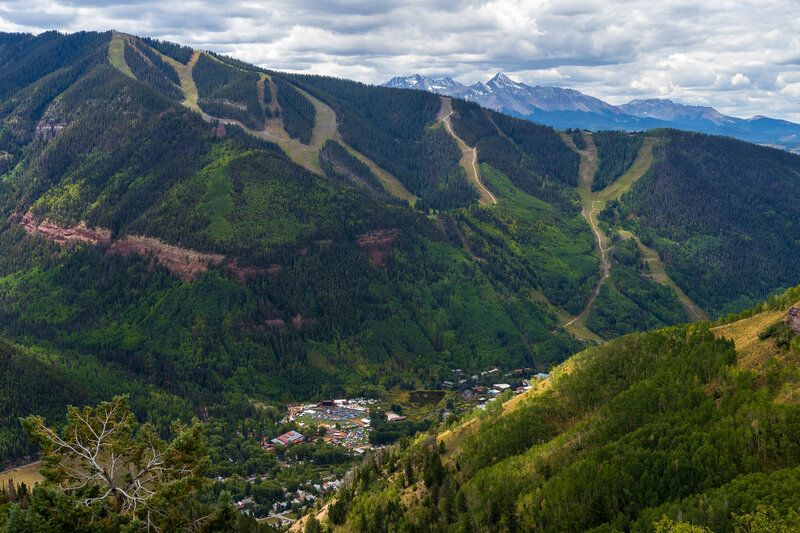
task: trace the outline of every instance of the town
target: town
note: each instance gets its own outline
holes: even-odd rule
[[[373,405],[378,401],[373,399],[358,398],[352,399],[325,400],[315,404],[288,406],[286,416],[281,422],[295,422],[300,428],[312,425],[325,430],[322,436],[324,442],[343,446],[357,454],[361,454],[371,447],[368,441],[371,423],[369,406]],[[302,441],[302,435],[296,432],[290,432],[264,443],[265,448],[271,448],[275,445],[282,444],[287,445]]]
[[[216,480],[237,495],[236,506],[243,513],[280,528],[289,526],[305,512],[342,485],[357,458],[373,450],[383,448],[405,437],[412,438],[417,431],[425,431],[434,423],[450,425],[464,415],[484,409],[493,403],[527,391],[549,378],[548,374],[525,368],[504,371],[493,367],[470,375],[458,368],[445,370],[441,381],[430,384],[434,387],[428,390],[392,391],[385,400],[363,397],[321,400],[315,403],[288,405],[280,419],[275,418],[277,432],[239,434],[244,439],[254,439],[271,467],[263,474],[220,478]]]

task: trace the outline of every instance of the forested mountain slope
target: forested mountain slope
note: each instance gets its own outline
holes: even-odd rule
[[[647,245],[658,250],[671,277],[702,307],[713,315],[735,312],[762,300],[771,293],[794,284],[800,268],[800,230],[795,223],[800,211],[800,156],[731,139],[673,130],[656,130],[660,141],[654,149],[655,162],[650,170],[619,202],[608,205],[601,218],[611,224],[634,231]]]
[[[293,75],[266,70],[226,57],[120,33],[49,34],[0,36],[0,335],[43,360],[92,399],[128,391],[139,418],[155,413],[157,421],[262,401],[276,403],[364,394],[377,396],[389,389],[439,388],[455,367],[471,373],[493,367],[545,369],[587,346],[587,339],[606,340],[622,333],[685,322],[675,291],[655,281],[635,240],[624,240],[615,230],[636,223],[657,226],[659,218],[631,220],[634,204],[624,198],[609,213],[606,245],[581,215],[580,155],[552,129],[452,100],[451,135],[442,122],[443,99],[428,93],[380,88],[328,77]],[[721,179],[747,180],[747,168],[770,168],[762,177],[773,191],[798,166],[767,148],[748,152],[743,174],[727,178],[724,152],[740,148],[728,139],[700,137],[698,157]],[[603,172],[598,195],[626,190],[638,141],[612,137],[597,146]],[[675,282],[713,314],[723,309],[687,271],[709,257],[677,254],[637,225],[642,241],[656,247]],[[759,286],[748,281],[740,263],[733,262],[725,296],[730,303],[797,282],[789,267]],[[609,280],[598,300],[607,312],[588,329],[562,328],[585,309],[601,278],[599,245],[611,259]],[[648,186],[685,134],[658,130],[646,135],[658,159],[630,193]],[[480,206],[474,181],[468,181],[457,138],[476,154],[478,178],[498,203]],[[789,216],[796,207],[773,194],[757,204]],[[692,225],[687,232],[669,237],[680,247],[693,239]],[[82,374],[116,376],[114,381],[83,379]]]
[[[552,206],[505,184],[509,205],[533,201],[540,209],[519,211],[514,223],[537,228],[517,235],[501,230],[513,221],[478,207],[470,188],[468,207],[431,218],[381,194],[349,179],[347,172],[367,174],[349,147],[329,149],[330,176],[297,166],[277,145],[244,131],[229,118],[223,127],[205,107],[206,117],[182,107],[175,97],[174,61],[206,70],[180,69],[180,74],[193,73],[202,106],[210,102],[269,120],[264,72],[248,78],[251,67],[156,42],[109,34],[4,36],[0,141],[4,164],[0,192],[0,267],[0,331],[20,344],[45,351],[55,368],[97,366],[128,375],[122,382],[136,404],[157,402],[147,389],[150,385],[198,408],[249,398],[276,401],[371,393],[394,387],[437,387],[445,369],[532,366],[543,369],[583,346],[560,328],[554,305],[579,307],[597,271],[589,233],[575,206]],[[390,167],[424,198],[458,199],[461,190],[410,181],[410,176],[435,175],[443,168],[463,179],[452,137],[435,125],[439,99],[412,116],[419,103],[379,94],[370,118],[348,114],[346,103],[315,90],[368,132],[376,132],[383,113],[394,110],[386,126],[391,144],[406,139],[406,167]],[[369,134],[342,129],[342,137],[378,161],[381,145],[368,145]],[[284,125],[309,110],[276,97]],[[278,91],[297,91],[285,77],[269,74]],[[184,101],[190,102],[185,78],[178,78]],[[185,412],[181,402],[167,405],[175,416]],[[508,245],[519,247],[514,256],[501,252]],[[543,293],[553,304],[531,297]]]
[[[800,339],[784,322],[789,306],[800,300],[800,287],[719,325],[704,323],[629,335],[578,354],[558,367],[532,390],[501,405],[502,398],[476,414],[451,422],[448,430],[421,436],[413,443],[377,454],[356,471],[353,482],[323,513],[329,523],[345,531],[670,531],[672,521],[696,531],[752,531],[759,519],[767,532],[796,528],[800,476],[799,412],[796,398],[800,377]]]

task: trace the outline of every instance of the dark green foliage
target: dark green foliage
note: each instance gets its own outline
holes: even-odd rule
[[[768,300],[753,307],[736,313],[731,313],[715,321],[713,325],[722,325],[729,324],[742,319],[751,317],[765,310],[785,310],[794,303],[800,299],[800,286],[789,289],[782,294],[772,294]]]
[[[127,41],[130,43],[148,59],[166,78],[177,86],[180,86],[180,78],[174,67],[165,61],[163,59],[154,49],[138,41]]]
[[[222,101],[210,99],[198,99],[198,106],[206,113],[214,118],[225,119],[231,119],[237,121],[247,128],[258,130],[262,129],[264,125],[263,120],[259,121],[258,117],[255,117],[244,107]]]
[[[800,482],[800,468],[793,468],[764,473],[756,473],[743,475],[716,490],[705,492],[701,495],[694,495],[645,511],[633,525],[632,530],[637,532],[652,531],[652,523],[664,516],[674,517],[685,523],[704,524],[712,531],[744,533],[791,533],[800,529],[800,517],[797,510],[800,505],[796,492],[796,488]]]
[[[437,209],[465,205],[474,198],[465,180],[459,179],[455,172],[461,156],[454,141],[436,133],[431,134],[428,127],[434,123],[441,105],[440,96],[421,91],[398,90],[371,86],[328,77],[296,75],[291,77],[300,87],[332,107],[337,113],[338,129],[345,142],[374,161],[377,165],[393,174],[408,189]]]
[[[248,114],[250,118],[246,123],[257,129],[262,129],[264,125],[264,111],[259,100],[259,93],[257,83],[260,78],[258,73],[251,71],[245,71],[214,58],[208,54],[202,53],[193,69],[192,74],[198,89],[198,104],[202,107],[213,101],[226,107],[212,107],[218,111],[236,108]],[[236,118],[234,117],[220,117],[224,118]]]
[[[160,40],[147,37],[142,37],[141,40],[148,45],[165,55],[183,64],[188,63],[194,53],[193,49],[187,46],[179,45],[175,43]]]
[[[553,129],[483,109],[476,104],[454,99],[452,105],[454,110],[453,127],[458,136],[468,144],[477,147],[479,161],[488,163],[508,176],[516,187],[533,196],[568,210],[577,204],[577,195],[564,184],[577,185],[577,174],[580,157],[567,147]]]
[[[141,81],[173,100],[183,100],[183,95],[179,87],[165,75],[164,70],[150,59],[145,57],[141,49],[127,40],[124,44],[124,59],[134,76]],[[162,64],[171,69],[171,66]]]
[[[612,265],[611,274],[611,280],[621,293],[645,310],[664,325],[673,325],[685,322],[687,318],[684,313],[682,306],[677,296],[672,289],[635,273],[632,269]]]
[[[621,131],[600,131],[592,134],[592,138],[597,148],[597,155],[599,159],[598,168],[591,185],[591,191],[598,191],[611,184],[624,174],[634,161],[643,142],[643,134],[633,134]]]
[[[532,197],[516,188],[506,176],[484,163],[481,167],[482,178],[501,200],[497,206],[489,210],[478,207],[460,213],[455,220],[459,226],[449,231],[454,242],[463,242],[471,253],[487,260],[483,266],[488,275],[521,297],[533,290],[541,290],[549,302],[576,314],[582,310],[590,292],[595,287],[597,276],[597,263],[590,255],[593,249],[593,241],[590,229],[583,218],[577,213],[563,211],[554,206]],[[544,331],[531,332],[532,338],[543,339]]]
[[[373,194],[383,197],[387,197],[379,180],[362,161],[352,154],[341,144],[333,140],[327,140],[320,151],[319,158],[321,167],[328,177],[346,182],[355,182],[369,189]]]
[[[577,186],[579,161],[579,157],[567,147],[551,127],[545,126],[499,113],[492,113],[492,119],[502,132],[508,136],[514,143],[529,159],[531,166],[541,173],[543,178],[550,181],[565,183],[571,186]]]
[[[476,146],[481,139],[493,137],[499,135],[498,128],[490,119],[490,112],[476,104],[456,99],[452,99],[451,103],[454,113],[452,117],[452,124],[455,132],[468,146]]]
[[[772,292],[795,283],[800,266],[800,227],[794,223],[800,212],[800,182],[797,178],[800,156],[727,138],[669,130],[656,132],[665,141],[654,147],[655,163],[619,202],[610,202],[602,216],[608,222],[631,227],[646,245],[657,248],[671,278],[699,305],[713,315],[736,312],[766,298]]]
[[[434,127],[425,132],[421,142],[422,158],[421,162],[422,166],[418,180],[410,184],[412,191],[426,200],[429,206],[434,209],[451,209],[468,205],[477,201],[479,195],[474,185],[468,182],[464,170],[460,165],[461,152],[456,141],[445,131],[444,127]]]
[[[635,268],[637,271],[647,269],[641,256],[641,253],[635,239],[631,238],[623,241],[616,233],[612,241],[613,246],[611,250],[611,258],[622,265]]]
[[[38,200],[34,210],[38,216],[46,216],[59,222],[76,224],[81,220],[118,231],[140,216],[142,208],[155,202],[171,184],[187,177],[197,169],[199,154],[208,147],[208,128],[197,115],[182,115],[175,112],[175,103],[139,83],[134,82],[108,65],[97,67],[61,95],[63,114],[53,119],[66,121],[69,126],[39,151],[34,151],[22,162],[24,169],[15,180],[2,184],[2,208],[7,214],[30,207],[34,200]],[[135,116],[125,113],[125,99],[140,110]],[[61,202],[56,199],[66,190],[72,190],[70,203]],[[74,117],[66,110],[82,106],[82,113]]]
[[[328,465],[346,463],[350,457],[350,452],[341,446],[323,443],[304,443],[295,446],[287,451],[287,455],[294,457],[300,460],[307,460],[319,465]]]
[[[3,46],[0,73],[0,100],[4,100],[17,91],[24,88],[38,80],[67,66],[78,64],[88,55],[108,45],[112,33],[81,32],[65,35],[52,31],[33,36],[29,35],[21,36],[5,42]]]
[[[433,122],[440,107],[440,98],[436,95],[420,91],[404,91],[372,86],[341,79],[319,76],[297,75],[290,77],[319,90],[322,94],[327,93],[328,97],[324,100],[339,113],[345,115],[350,114],[367,123],[362,126],[378,131],[382,130],[389,136],[404,140],[416,140],[423,134],[425,126]],[[369,139],[358,138],[360,142],[369,143]],[[353,144],[346,138],[347,144]],[[346,127],[342,134],[348,131]],[[367,153],[372,158],[373,154]],[[388,155],[382,156],[388,159]]]
[[[277,87],[277,101],[281,108],[284,128],[290,137],[299,139],[302,144],[309,144],[316,119],[316,112],[312,103],[291,84],[282,77],[274,76],[273,81]]]
[[[387,422],[385,417],[377,416],[371,416],[371,422],[372,430],[369,436],[369,442],[374,445],[381,445],[394,442],[405,436],[409,436],[413,437],[417,432],[425,432],[431,425],[431,420],[417,422],[410,420]]]
[[[13,345],[0,338],[0,472],[11,465],[6,462],[18,457],[32,454],[38,451],[38,447],[32,444],[24,433],[18,419],[29,414],[42,415],[55,424],[62,424],[64,420],[64,405],[86,403],[91,395],[58,369],[46,364],[22,347]]]
[[[586,326],[605,338],[612,338],[636,331],[645,331],[688,321],[680,303],[674,292],[670,288],[641,277],[630,269],[616,265],[612,265],[610,282],[604,284],[587,317]]]
[[[3,47],[0,74],[0,152],[7,152],[2,166],[12,170],[22,157],[24,147],[34,139],[37,125],[54,99],[94,66],[107,61],[109,34],[77,34],[70,36],[61,36],[53,31],[34,37],[27,34]],[[25,85],[26,80],[31,80],[30,85]]]
[[[765,330],[759,334],[759,339],[764,340],[770,338],[774,339],[777,346],[783,348],[788,348],[791,344],[792,341],[796,336],[793,330],[783,322],[783,319],[770,326]]]
[[[583,150],[587,147],[585,139],[582,130],[575,128],[570,128],[565,131],[571,138],[576,146],[579,150]]]

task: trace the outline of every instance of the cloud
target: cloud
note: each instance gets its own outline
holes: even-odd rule
[[[736,73],[731,80],[731,85],[734,87],[742,86],[746,86],[750,85],[750,79],[742,73]]]
[[[565,85],[618,104],[634,97],[666,97],[685,103],[703,103],[737,116],[763,114],[800,121],[796,104],[800,64],[800,13],[793,0],[664,0],[657,2],[641,0],[467,0],[459,2],[448,0],[269,0],[231,0],[225,3],[208,0],[179,0],[168,2],[152,0],[5,0],[0,7],[0,30],[37,32],[49,29],[68,31],[113,29],[166,39],[227,54],[270,68],[343,76],[377,84],[399,74],[449,75],[463,82],[485,81],[499,70],[527,83]]]

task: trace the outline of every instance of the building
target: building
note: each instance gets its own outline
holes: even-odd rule
[[[304,436],[300,433],[296,431],[290,431],[274,439],[270,442],[275,445],[281,444],[284,445],[290,445],[299,443],[304,441]]]

